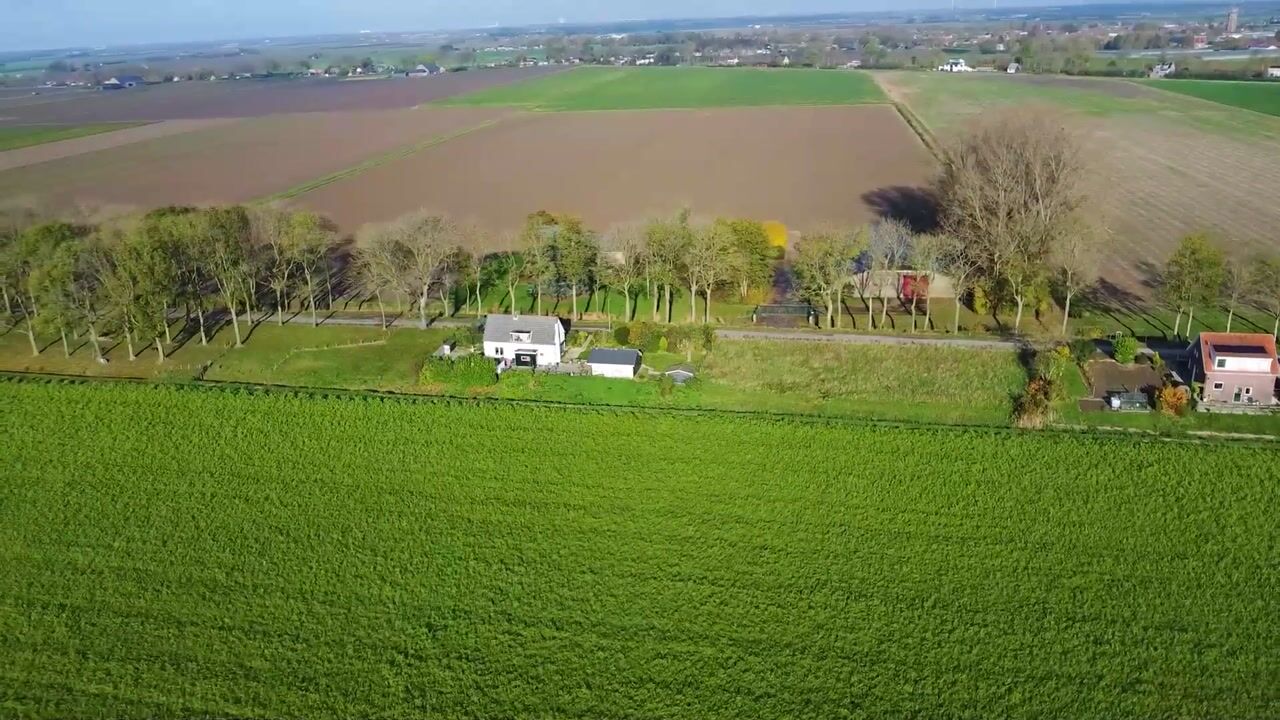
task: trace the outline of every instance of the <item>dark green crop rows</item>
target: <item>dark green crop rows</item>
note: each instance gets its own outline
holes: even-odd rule
[[[1047,435],[882,428],[719,415],[255,394],[139,386],[38,385],[0,382],[0,716],[65,718],[95,716],[728,718],[949,717],[1275,717],[1279,712],[1278,457],[1270,450]]]

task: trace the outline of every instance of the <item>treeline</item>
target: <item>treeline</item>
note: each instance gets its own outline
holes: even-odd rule
[[[385,297],[403,294],[414,297],[422,325],[427,325],[426,308],[434,290],[450,314],[454,290],[461,285],[467,307],[474,297],[478,315],[486,287],[505,287],[511,308],[518,306],[517,288],[527,285],[533,293],[534,312],[542,314],[545,293],[571,297],[573,318],[578,320],[580,296],[599,296],[602,286],[625,297],[625,318],[632,318],[632,304],[642,290],[652,303],[653,321],[672,322],[672,299],[678,288],[689,290],[691,322],[698,322],[697,297],[704,298],[702,321],[711,322],[712,292],[731,286],[743,299],[755,288],[769,286],[775,254],[763,225],[752,221],[722,219],[707,223],[693,222],[687,210],[668,218],[614,227],[602,235],[587,228],[578,218],[538,211],[529,217],[520,236],[518,250],[480,255],[467,252],[464,248],[480,246],[467,229],[440,216],[418,211],[389,224],[365,227],[357,236],[354,257],[362,289],[376,299],[385,319]]]
[[[712,293],[729,287],[743,296],[770,283],[776,254],[761,223],[733,220],[697,223],[685,211],[669,218],[614,228],[602,235],[588,230],[577,218],[541,212],[529,216],[518,249],[500,252],[474,252],[488,243],[469,229],[441,216],[418,211],[389,224],[363,228],[349,253],[328,221],[310,212],[236,207],[171,207],[101,224],[43,221],[13,213],[0,222],[0,288],[6,313],[24,328],[34,355],[41,352],[37,334],[60,336],[64,353],[71,355],[71,338],[87,337],[97,361],[104,361],[104,338],[121,337],[131,361],[150,346],[164,362],[175,318],[185,319],[203,344],[209,341],[213,316],[230,322],[237,347],[242,344],[241,316],[251,324],[254,312],[273,313],[278,324],[294,304],[318,325],[318,305],[332,308],[336,291],[376,301],[385,328],[388,304],[408,300],[426,327],[429,305],[439,299],[446,315],[453,314],[458,299],[481,315],[486,291],[503,287],[514,309],[518,287],[529,286],[537,313],[543,312],[543,294],[573,297],[573,318],[579,315],[579,297],[598,294],[604,285],[626,297],[626,318],[642,288],[651,299],[654,321],[672,322],[672,296],[682,287],[692,297],[689,322],[698,322],[697,297],[704,299],[701,321],[711,321]]]

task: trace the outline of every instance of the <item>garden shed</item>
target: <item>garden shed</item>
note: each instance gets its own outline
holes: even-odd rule
[[[627,348],[615,349],[599,348],[591,351],[587,359],[587,364],[590,369],[592,376],[633,379],[639,371],[642,356],[639,350]]]

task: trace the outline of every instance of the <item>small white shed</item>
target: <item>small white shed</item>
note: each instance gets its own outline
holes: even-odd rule
[[[641,352],[634,349],[602,349],[591,350],[586,362],[593,376],[629,379],[635,378],[641,365]]]

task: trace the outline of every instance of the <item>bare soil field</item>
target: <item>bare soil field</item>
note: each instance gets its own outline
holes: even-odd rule
[[[406,146],[466,130],[510,114],[498,109],[408,109],[287,115],[231,121],[200,130],[128,144],[0,172],[0,196],[29,199],[30,204],[52,210],[101,207],[152,208],[164,205],[243,202],[261,198],[361,163]]]
[[[518,229],[528,214],[539,209],[575,214],[597,229],[688,207],[700,216],[718,215],[780,221],[797,231],[833,223],[862,223],[874,218],[883,202],[927,182],[934,168],[932,157],[891,106],[772,108],[526,114],[299,197],[296,202],[325,213],[348,231],[420,208],[446,213],[493,235],[506,235]]]
[[[205,119],[201,120],[177,120],[160,122],[136,127],[129,127],[100,134],[0,152],[0,171],[28,166],[143,141],[172,136],[234,122],[234,119]]]
[[[942,73],[876,73],[876,78],[894,98],[909,105],[945,143],[977,115],[1025,104],[1049,105],[1063,110],[1062,116],[1078,131],[1090,168],[1091,217],[1113,233],[1100,267],[1106,292],[1117,299],[1139,301],[1152,299],[1156,277],[1182,236],[1202,230],[1216,233],[1227,251],[1244,256],[1277,248],[1280,208],[1263,188],[1280,188],[1280,120],[1224,105],[1180,96],[1122,80],[1050,76],[1000,77],[948,77]]]
[[[561,71],[560,67],[526,68],[505,68],[451,73],[428,78],[404,78],[356,80],[311,79],[187,82],[108,92],[87,91],[0,101],[0,122],[25,123],[84,123],[264,116],[274,114],[410,108],[426,102]]]

